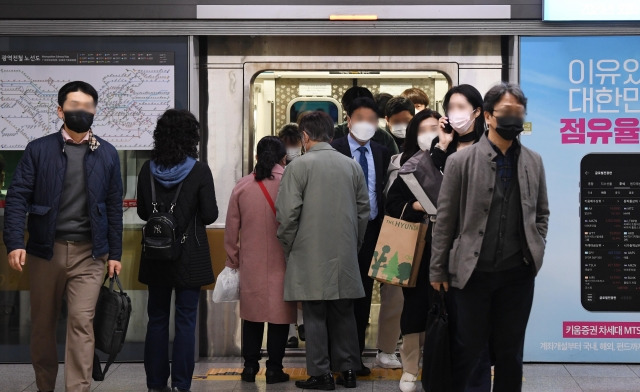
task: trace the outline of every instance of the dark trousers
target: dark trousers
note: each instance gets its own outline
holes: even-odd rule
[[[381,227],[381,221],[377,219],[369,222],[365,234],[364,240],[358,255],[358,260],[361,278],[364,287],[365,297],[354,300],[354,308],[360,354],[365,350],[365,343],[366,331],[369,319],[371,306],[373,286],[373,279],[368,276],[368,274]]]
[[[465,392],[491,392],[492,383],[491,378],[491,367],[492,365],[488,346],[483,352],[478,363],[472,373]]]
[[[452,352],[453,392],[464,392],[473,377],[474,370],[481,372],[486,370],[487,346],[491,344],[491,352],[495,357],[494,380],[493,392],[516,392],[522,389],[522,362],[525,333],[532,304],[534,289],[534,275],[530,266],[523,266],[511,270],[498,272],[486,272],[474,271],[466,286],[462,289],[451,288],[451,294]]]
[[[317,301],[302,301],[306,340],[306,353],[307,373],[311,376],[321,376],[333,371],[359,370],[361,366],[361,360],[357,342],[357,333],[354,314],[353,299],[338,299],[340,300]]]
[[[242,341],[242,354],[245,361],[244,366],[248,368],[259,369],[259,361],[261,358],[261,351],[265,322],[254,322],[243,320]],[[276,324],[268,323],[267,338],[267,350],[269,358],[266,363],[267,370],[279,371],[283,369],[283,360],[288,336],[289,324]]]
[[[171,368],[169,362],[169,330],[171,299],[173,288],[169,287],[149,286],[149,295],[147,312],[149,317],[145,342],[144,363],[148,388],[160,389],[165,387],[171,374],[172,386],[186,390],[190,389],[194,369],[196,317],[200,292],[200,288],[175,289],[175,336],[174,336]]]

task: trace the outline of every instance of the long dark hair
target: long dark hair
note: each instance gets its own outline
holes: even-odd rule
[[[463,95],[472,106],[474,110],[480,108],[480,114],[475,120],[474,125],[475,139],[476,143],[484,133],[485,129],[484,106],[484,102],[481,93],[474,87],[468,84],[462,84],[453,87],[447,92],[443,100],[443,107],[446,113],[448,113],[448,106],[451,96],[456,93]],[[453,141],[454,145],[457,145],[458,139],[458,134],[454,130],[453,134],[454,136]]]
[[[153,135],[154,145],[151,155],[153,160],[161,167],[172,167],[177,165],[184,161],[187,157],[198,158],[198,151],[197,147],[200,140],[199,123],[193,114],[187,110],[168,109],[158,120]]]
[[[438,112],[428,109],[424,109],[415,115],[409,123],[407,127],[404,146],[404,151],[401,156],[400,163],[402,165],[416,153],[420,150],[417,140],[419,127],[423,121],[429,118],[433,118],[439,120],[441,116]]]
[[[281,161],[286,155],[286,150],[282,141],[277,136],[265,136],[257,143],[257,162],[255,168],[255,177],[256,181],[260,181],[266,178],[273,178],[272,173],[273,167]]]

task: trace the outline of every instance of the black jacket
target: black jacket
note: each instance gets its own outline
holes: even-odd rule
[[[65,144],[61,131],[37,139],[29,143],[15,171],[11,185],[7,193],[4,223],[4,241],[8,253],[16,249],[24,249],[24,228],[28,212],[28,226],[29,237],[26,247],[26,253],[48,260],[52,259],[58,210],[66,171],[67,158],[64,152]],[[110,144],[101,138],[94,136],[99,143],[95,150],[89,149],[84,159],[84,166],[89,217],[91,222],[92,254],[95,259],[108,253],[108,260],[121,260],[123,222],[122,197],[123,191],[119,160],[116,149]]]
[[[187,239],[183,246],[181,259],[174,262],[160,262],[145,259],[142,255],[138,278],[141,283],[149,285],[188,288],[194,288],[213,283],[214,279],[211,262],[210,250],[206,232],[206,225],[213,223],[218,218],[218,209],[215,196],[214,183],[210,169],[205,163],[197,162],[185,179],[174,210],[174,214],[181,232],[187,234]],[[146,161],[142,167],[138,176],[137,195],[137,211],[140,218],[146,221],[152,212],[150,173],[150,162]],[[177,190],[177,186],[167,189],[156,180],[155,185],[159,211],[166,211]]]
[[[370,144],[373,157],[376,175],[376,190],[378,210],[378,215],[376,219],[381,221],[384,215],[384,190],[386,182],[386,175],[391,159],[388,149],[384,146],[371,140]],[[333,140],[331,146],[344,155],[348,157],[352,158],[351,150],[348,142],[347,135],[338,139]]]
[[[436,137],[433,141],[430,149],[430,153],[434,163],[437,168],[442,172],[444,172],[446,161],[449,156],[457,151],[457,142],[451,142],[448,146],[446,152],[434,146],[439,143],[439,137]]]

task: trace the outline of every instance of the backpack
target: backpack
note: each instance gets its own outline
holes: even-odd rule
[[[159,212],[157,206],[155,186],[155,180],[151,174],[151,189],[153,210],[142,230],[142,253],[144,258],[156,261],[175,261],[179,259],[181,255],[181,246],[186,240],[187,234],[180,235],[179,230],[178,223],[173,213],[173,211],[183,184],[182,181],[178,186],[178,188],[172,201],[168,212]]]

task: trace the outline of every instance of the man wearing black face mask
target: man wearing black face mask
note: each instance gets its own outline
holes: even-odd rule
[[[521,145],[516,137],[522,132],[527,100],[518,85],[503,83],[494,87],[484,97],[485,120],[489,131],[477,143],[448,157],[438,201],[437,222],[434,229],[430,275],[431,284],[437,290],[443,285],[451,299],[449,313],[454,335],[452,349],[453,392],[466,391],[472,373],[489,344],[494,358],[494,392],[520,391],[522,387],[522,359],[525,333],[533,298],[535,276],[541,267],[545,248],[549,214],[545,175],[541,157],[536,153]]]
[[[4,238],[10,267],[21,272],[27,263],[30,286],[31,316],[31,354],[38,391],[54,391],[58,369],[58,361],[56,345],[56,325],[64,296],[68,308],[65,362],[65,391],[70,392],[86,392],[90,391],[94,348],[93,317],[106,264],[110,276],[120,272],[122,247],[122,185],[119,160],[116,150],[112,145],[94,135],[91,128],[98,98],[96,90],[86,82],[76,81],[64,85],[58,92],[58,116],[64,123],[58,132],[37,139],[29,143],[15,171],[6,199]],[[24,245],[24,229],[28,213],[29,241]]]

